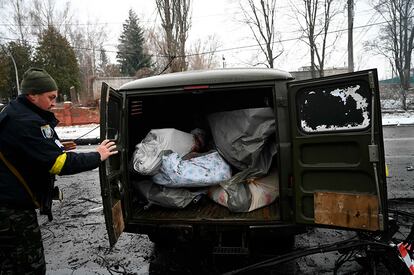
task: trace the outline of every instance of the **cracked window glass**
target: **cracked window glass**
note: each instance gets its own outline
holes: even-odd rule
[[[319,88],[305,89],[299,92],[297,96],[297,102],[299,125],[303,131],[308,133],[319,132],[344,131],[349,130],[359,130],[369,128],[371,117],[370,111],[371,101],[371,95],[368,86],[362,83],[356,83],[351,85],[336,86],[328,88],[324,87]]]

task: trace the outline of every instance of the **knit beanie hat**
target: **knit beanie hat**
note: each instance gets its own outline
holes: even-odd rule
[[[40,94],[46,92],[59,90],[55,81],[45,70],[38,68],[30,68],[24,73],[22,82],[21,83],[21,94]]]

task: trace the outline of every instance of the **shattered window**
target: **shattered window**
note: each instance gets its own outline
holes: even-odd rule
[[[306,132],[322,132],[333,131],[358,130],[367,128],[370,124],[370,109],[371,95],[368,86],[362,83],[356,83],[352,85],[335,86],[330,88],[323,87],[319,88],[314,88],[306,90],[306,88],[298,93],[297,98],[298,116],[301,128]]]

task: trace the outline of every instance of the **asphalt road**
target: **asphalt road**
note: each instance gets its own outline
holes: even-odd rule
[[[259,259],[240,258],[236,259],[226,259],[213,263],[197,252],[197,248],[190,248],[170,249],[155,247],[146,236],[134,234],[123,233],[114,248],[110,250],[101,207],[102,203],[97,168],[95,170],[72,176],[63,176],[58,179],[58,184],[64,192],[65,198],[63,202],[55,202],[53,211],[55,218],[52,222],[48,222],[46,217],[40,216],[39,221],[41,226],[47,264],[47,274],[217,274],[219,270],[232,270],[228,266],[240,267]],[[414,164],[414,126],[384,127],[385,158],[389,169],[389,176],[387,180],[389,198],[398,200],[400,198],[414,198],[414,171],[406,168]],[[318,254],[302,258],[277,267],[267,269],[252,274],[332,274],[335,263],[342,255],[337,252]],[[317,228],[297,237],[296,248],[300,249],[310,246],[321,245],[351,238],[356,234],[351,231],[321,229]],[[340,270],[339,274],[354,274],[359,268],[358,264],[352,262],[347,264]],[[412,212],[413,204],[407,203],[403,204],[393,203],[392,207]],[[80,146],[78,151],[88,151],[95,146]],[[410,226],[411,222],[407,222],[406,226]]]
[[[386,165],[388,165],[389,175],[387,179],[388,194],[388,198],[414,198],[414,167],[412,171],[410,166],[414,166],[414,126],[393,126],[383,128]]]

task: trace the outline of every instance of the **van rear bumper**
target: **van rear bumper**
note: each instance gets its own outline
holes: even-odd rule
[[[214,225],[210,224],[206,225],[194,224],[135,224],[128,224],[125,230],[127,232],[148,235],[151,239],[155,236],[160,237],[164,236],[167,237],[176,238],[182,241],[190,241],[200,239],[209,239],[218,234],[232,232],[246,234],[246,236],[263,238],[267,236],[280,237],[287,236],[291,236],[303,233],[306,231],[306,227],[288,223],[278,223],[280,224],[262,225],[232,225],[228,224],[224,225]]]

